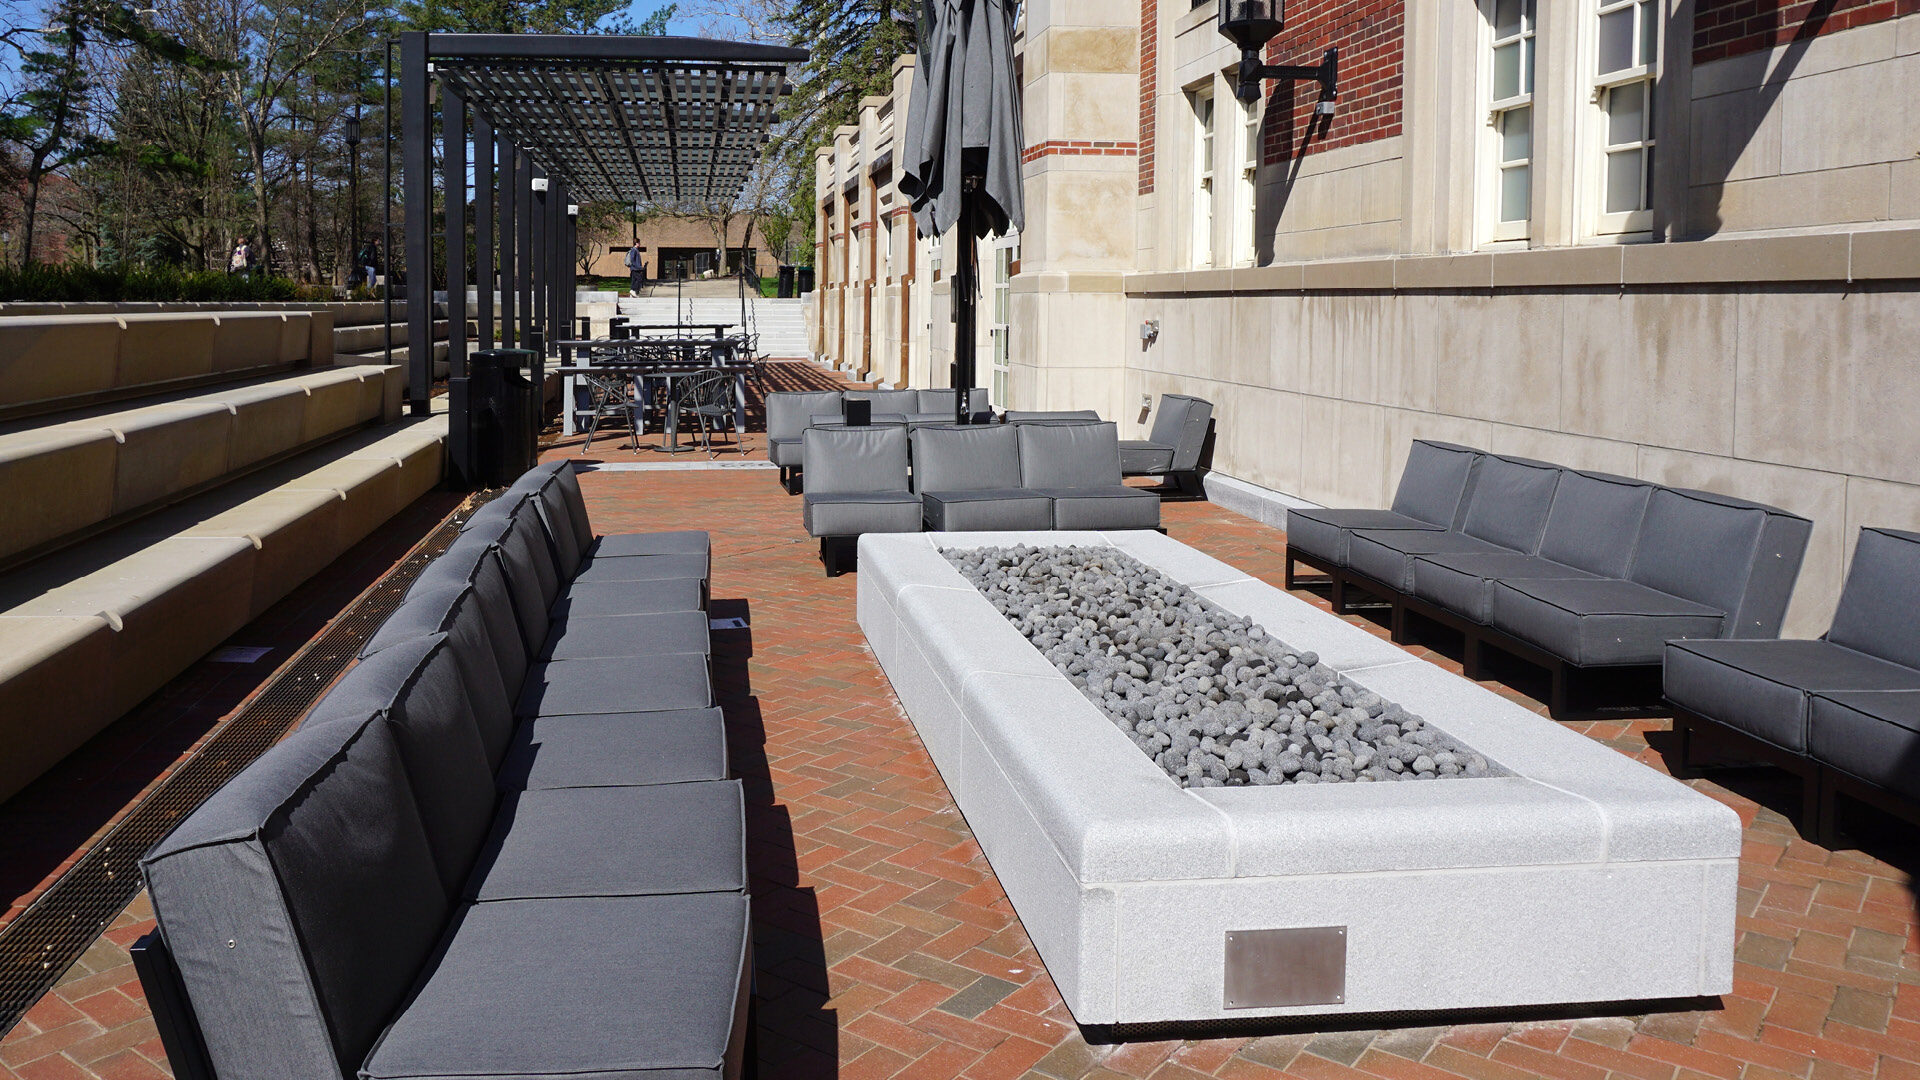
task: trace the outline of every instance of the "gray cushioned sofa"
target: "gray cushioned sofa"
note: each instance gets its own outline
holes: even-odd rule
[[[1838,834],[1837,796],[1847,795],[1891,809],[1914,822],[1920,817],[1920,658],[1920,533],[1866,527],[1861,532],[1829,632],[1815,640],[1678,640],[1665,645],[1664,692],[1674,711],[1680,769],[1695,768],[1694,742],[1710,729],[1715,742],[1734,742],[1749,755],[1780,765],[1801,778],[1803,830],[1831,846]]]
[[[355,664],[294,732],[209,798],[142,862],[160,928],[136,947],[142,979],[177,1075],[231,1078],[662,1077],[740,1076],[749,1052],[751,963],[742,789],[728,777],[723,725],[710,685],[702,581],[622,572],[616,563],[658,561],[678,574],[706,576],[704,534],[593,537],[570,465],[536,468],[469,522],[457,542],[428,567]],[[585,612],[579,603],[591,594],[609,603],[652,597],[636,611]]]
[[[812,426],[803,435],[810,466],[803,499],[803,521],[809,535],[821,540],[821,556],[830,577],[852,566],[858,535],[870,532],[918,532],[921,526],[921,499],[909,487],[909,429],[904,425],[885,424],[862,426]]]
[[[1204,490],[1200,477],[1201,460],[1212,421],[1213,405],[1204,399],[1180,394],[1161,394],[1147,440],[1124,440],[1120,445],[1122,473],[1127,476],[1154,475],[1163,477],[1189,496],[1204,496]]]
[[[1326,570],[1332,580],[1334,610],[1345,612],[1354,588],[1390,603],[1395,641],[1408,639],[1410,617],[1447,626],[1464,636],[1463,667],[1477,678],[1486,645],[1548,669],[1552,676],[1549,704],[1555,716],[1648,714],[1663,711],[1657,692],[1667,642],[1678,639],[1751,639],[1777,636],[1812,524],[1776,508],[1712,493],[1673,488],[1442,443],[1414,442],[1391,510],[1289,510],[1288,522],[1289,585],[1294,560]],[[1571,697],[1577,683],[1604,684],[1605,702],[1577,709]]]
[[[870,423],[913,427],[928,424],[953,424],[957,418],[957,390],[950,389],[926,389],[777,392],[766,395],[769,458],[780,470],[780,483],[791,494],[800,493],[804,480],[804,429],[813,426],[830,427],[845,426],[845,401],[862,399],[870,403]],[[974,388],[968,392],[971,423],[989,423],[993,418],[987,389]]]

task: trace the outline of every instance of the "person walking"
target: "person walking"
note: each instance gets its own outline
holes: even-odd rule
[[[638,297],[646,282],[646,268],[640,246],[636,244],[628,248],[624,262],[630,273],[630,296]]]
[[[377,238],[369,237],[362,246],[357,258],[365,288],[372,289],[376,287],[380,257],[379,243]]]
[[[229,273],[246,277],[250,275],[252,263],[252,257],[248,238],[242,235],[237,241],[230,258]]]

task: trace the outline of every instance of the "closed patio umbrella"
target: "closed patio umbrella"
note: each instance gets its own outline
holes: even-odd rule
[[[1003,233],[1024,226],[1024,207],[1020,171],[1023,142],[1018,84],[1013,67],[1014,0],[924,0],[919,24],[918,51],[907,122],[901,190],[909,196],[920,235],[932,237],[958,226],[959,249],[954,282],[956,420],[965,424],[970,416],[967,392],[974,384],[973,342],[977,301],[977,239],[989,232]]]

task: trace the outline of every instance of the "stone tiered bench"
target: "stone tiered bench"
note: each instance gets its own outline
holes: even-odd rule
[[[1663,775],[1158,533],[868,534],[859,543],[858,622],[1076,1019],[1090,1025],[1682,998],[1730,992],[1740,825],[1733,811]],[[1294,647],[1313,650],[1350,680],[1417,713],[1515,775],[1422,784],[1351,784],[1180,789],[963,578],[940,548],[1014,544],[1115,546]]]

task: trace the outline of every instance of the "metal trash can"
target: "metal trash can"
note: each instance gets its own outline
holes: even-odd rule
[[[784,299],[796,297],[796,266],[789,264],[779,265],[777,277],[777,297]]]
[[[450,381],[450,418],[456,445],[451,449],[456,482],[469,489],[507,486],[537,462],[539,403],[535,386],[521,370],[535,361],[535,353],[520,348],[478,351],[470,355],[466,379]]]
[[[801,295],[815,291],[815,271],[813,266],[798,266],[796,270],[796,295]]]

